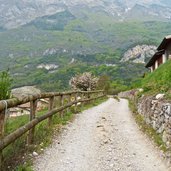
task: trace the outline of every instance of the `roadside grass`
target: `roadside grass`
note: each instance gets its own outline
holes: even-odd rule
[[[75,116],[74,114],[85,110],[94,106],[96,106],[107,100],[107,97],[103,97],[105,98],[98,99],[89,103],[84,104],[83,107],[79,106],[77,106],[76,111],[72,106],[68,112],[65,110],[63,117],[62,116],[61,118],[59,114],[54,115],[52,120],[52,124],[50,127],[48,124],[48,119],[42,122],[35,127],[34,144],[28,146],[27,143],[27,134],[25,134],[3,150],[4,160],[4,170],[11,171],[32,171],[32,161],[33,157],[32,155],[33,151],[37,152],[39,154],[43,152],[43,149],[50,145],[52,143],[53,137],[54,134],[58,134],[62,125],[66,125],[68,122],[73,120]],[[7,135],[15,130],[20,127],[26,124],[29,120],[29,115],[24,115],[16,118],[12,118],[8,119],[7,124],[5,128],[5,135]],[[36,113],[36,116],[40,116],[44,114],[49,110],[45,109],[40,112]]]
[[[151,126],[146,123],[143,116],[139,114],[138,115],[137,109],[135,104],[132,100],[128,99],[129,103],[129,106],[132,112],[136,122],[138,125],[141,131],[143,131],[148,137],[154,141],[154,142],[160,149],[161,150],[164,152],[168,151],[167,147],[166,146],[162,140],[162,138],[160,134],[156,133],[156,132]]]

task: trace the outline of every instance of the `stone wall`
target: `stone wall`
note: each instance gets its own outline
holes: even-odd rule
[[[137,94],[137,93],[141,91],[141,89],[135,89],[127,91],[123,92],[120,92],[118,95],[119,98],[128,98],[133,100]]]
[[[161,134],[163,142],[165,143],[167,147],[171,147],[171,101],[164,100],[164,94],[159,94],[155,96],[143,96],[137,100],[136,96],[138,93],[144,91],[141,89],[135,89],[137,90],[132,90],[119,93],[118,97],[119,96],[121,98],[128,98],[132,100],[136,101],[137,105],[137,109],[139,114],[143,115],[144,118],[146,123],[152,127],[157,133]]]
[[[142,115],[143,115],[145,120],[147,124],[151,125],[156,131],[162,135],[162,139],[165,144],[169,147],[171,147],[171,102],[167,101],[163,99],[163,95],[159,95],[155,96],[151,96],[145,97],[147,96],[141,97],[138,101],[138,107],[137,105],[138,113]]]

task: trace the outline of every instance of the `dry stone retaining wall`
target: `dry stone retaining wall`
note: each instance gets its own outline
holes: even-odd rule
[[[150,96],[146,97],[144,96],[139,99],[137,109],[138,109],[138,113],[144,116],[146,123],[151,125],[156,131],[162,135],[162,139],[165,144],[169,147],[171,147],[171,102],[166,101],[162,99],[155,99],[157,98],[153,96],[149,97]]]
[[[171,101],[168,101],[164,100],[164,94],[159,94],[156,96],[143,96],[137,100],[136,100],[138,113],[142,115],[143,115],[144,119],[147,124],[152,126],[154,130],[156,130],[157,133],[161,134],[163,142],[165,143],[167,147],[171,147]],[[119,95],[119,97],[124,98],[128,98],[134,100],[136,99],[135,97],[140,90],[129,90],[131,91],[121,92]]]

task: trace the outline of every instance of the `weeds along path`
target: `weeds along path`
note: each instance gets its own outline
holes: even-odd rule
[[[60,136],[57,136],[54,140],[53,144],[41,155],[36,158],[34,162],[34,170],[37,171],[165,171],[167,170],[160,158],[160,154],[148,139],[139,130],[134,120],[128,107],[128,101],[123,99],[119,102],[111,98],[105,102],[98,106],[85,111],[77,115],[75,120],[71,123],[65,127]]]

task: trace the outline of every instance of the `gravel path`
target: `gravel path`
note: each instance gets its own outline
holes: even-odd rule
[[[118,102],[111,98],[110,99],[98,106],[85,111],[77,115],[75,120],[71,123],[65,127],[60,136],[56,137],[53,144],[41,155],[36,158],[34,163],[34,170],[37,171],[167,171],[167,170],[159,156],[160,156],[158,151],[149,140],[139,130],[129,110],[127,100],[122,99]]]

